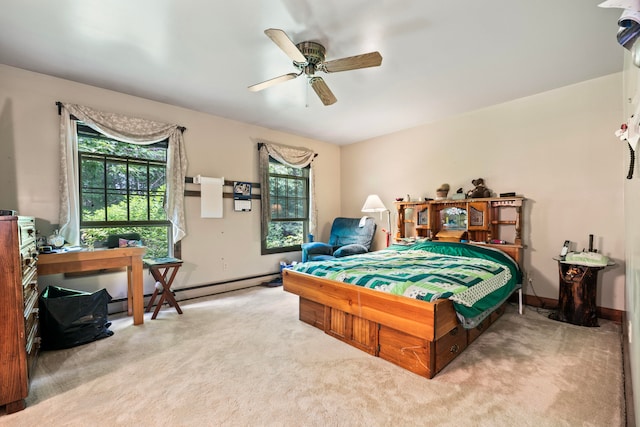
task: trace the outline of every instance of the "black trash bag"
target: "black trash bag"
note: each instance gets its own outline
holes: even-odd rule
[[[42,346],[42,350],[52,350],[68,348],[105,338],[113,335],[113,331],[108,330],[111,323],[107,321],[108,310],[107,305],[112,298],[105,289],[96,292],[90,293],[53,286],[48,286],[42,293],[39,299],[40,319]]]

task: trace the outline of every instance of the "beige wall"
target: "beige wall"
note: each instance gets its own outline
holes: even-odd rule
[[[340,214],[340,151],[338,146],[189,110],[5,66],[0,65],[0,143],[3,151],[0,160],[0,177],[1,181],[0,208],[17,209],[21,215],[36,216],[38,229],[48,234],[58,222],[58,116],[55,102],[60,101],[87,105],[94,108],[186,126],[185,141],[188,160],[188,176],[197,175],[223,177],[229,180],[258,182],[258,162],[257,139],[310,148],[316,151],[318,213],[321,229],[327,229],[327,223]],[[177,287],[186,287],[279,271],[279,260],[300,259],[300,253],[260,256],[260,201],[253,200],[253,211],[246,213],[234,212],[231,199],[224,199],[224,219],[200,219],[200,198],[186,197],[187,238],[183,239],[182,253],[185,263],[176,280]],[[105,286],[114,298],[126,297],[126,282],[121,274],[109,274],[95,277],[63,281],[62,277],[50,276],[40,278],[41,285],[51,283],[78,289],[98,289]],[[153,290],[150,278],[145,275],[145,292]],[[220,286],[216,290],[229,290],[231,286]]]
[[[626,296],[626,304],[629,352],[629,361],[631,369],[631,382],[634,387],[633,395],[636,421],[640,420],[640,360],[640,292],[638,288],[640,284],[640,224],[637,220],[637,214],[640,210],[640,173],[639,162],[636,154],[635,169],[633,179],[625,180],[625,201],[624,205],[625,217],[626,249],[626,275],[627,279]],[[624,96],[621,100],[624,110],[624,121],[627,122],[631,115],[635,114],[640,105],[640,70],[633,65],[630,52],[625,51],[624,84]]]
[[[342,148],[342,214],[357,216],[368,193],[378,193],[389,208],[393,208],[394,197],[435,197],[435,190],[443,183],[450,183],[452,193],[461,187],[466,191],[472,188],[471,180],[483,176],[488,187],[497,193],[514,191],[526,197],[524,240],[527,246],[525,253],[525,271],[533,286],[525,286],[525,293],[550,298],[558,298],[557,264],[552,258],[558,254],[564,240],[572,240],[577,250],[588,247],[588,234],[594,234],[594,247],[610,257],[618,264],[601,272],[598,290],[598,306],[624,310],[624,231],[623,190],[626,173],[626,148],[614,135],[622,120],[621,92],[622,82],[620,73],[465,114],[445,120],[351,145]],[[382,236],[379,232],[377,246],[382,245]]]

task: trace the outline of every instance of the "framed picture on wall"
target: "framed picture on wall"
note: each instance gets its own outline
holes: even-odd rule
[[[251,183],[247,182],[234,182],[233,188],[234,204],[234,210],[244,212],[251,211]]]

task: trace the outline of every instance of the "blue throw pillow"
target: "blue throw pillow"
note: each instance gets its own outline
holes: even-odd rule
[[[368,251],[366,247],[362,245],[358,244],[351,244],[342,247],[336,250],[333,254],[336,258],[352,255],[359,254],[367,253]]]

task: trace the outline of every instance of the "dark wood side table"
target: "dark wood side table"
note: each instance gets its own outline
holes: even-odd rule
[[[146,308],[146,312],[149,312],[157,296],[161,295],[152,316],[152,320],[156,318],[158,313],[164,302],[167,302],[170,306],[174,307],[179,314],[183,313],[171,290],[171,286],[179,269],[182,265],[182,261],[178,259],[174,259],[170,261],[150,259],[144,259],[144,264],[148,267],[150,272],[156,281],[155,289]]]
[[[598,272],[606,267],[604,266],[591,266],[567,263],[557,259],[559,271],[559,291],[558,306],[557,311],[548,315],[551,319],[587,327],[599,327],[596,311],[597,279]]]

